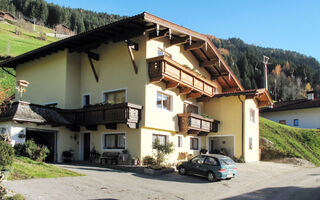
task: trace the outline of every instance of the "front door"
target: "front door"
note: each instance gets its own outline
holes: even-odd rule
[[[84,146],[83,150],[84,160],[89,160],[90,152],[90,133],[85,133],[84,136]]]

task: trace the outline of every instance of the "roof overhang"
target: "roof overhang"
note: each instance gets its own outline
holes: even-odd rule
[[[192,53],[196,57],[199,62],[201,67],[205,68],[211,75],[211,78],[218,81],[222,87],[224,91],[242,91],[244,90],[240,82],[228,66],[219,52],[210,39],[205,35],[191,30],[160,18],[148,13],[144,12],[138,15],[120,20],[83,33],[66,38],[20,55],[15,57],[4,60],[0,63],[0,67],[15,68],[20,64],[44,57],[51,54],[68,49],[69,52],[87,52],[98,47],[102,44],[106,44],[110,42],[117,42],[122,41],[148,33],[149,34],[155,34],[155,36],[164,35],[170,37],[171,43],[173,45],[184,45],[184,48]]]
[[[263,89],[257,89],[247,90],[235,92],[227,92],[220,94],[215,95],[213,98],[227,97],[232,96],[239,96],[243,95],[244,96],[248,99],[253,99],[257,101],[258,107],[262,107],[274,105],[271,97],[269,93],[266,89],[262,88]]]

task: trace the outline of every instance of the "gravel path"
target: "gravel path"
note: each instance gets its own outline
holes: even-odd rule
[[[205,179],[193,176],[181,176],[176,173],[157,177],[120,171],[98,167],[94,167],[70,165],[56,165],[64,168],[87,174],[87,176],[44,179],[36,179],[6,182],[5,186],[23,195],[29,200],[48,199],[66,199],[70,200],[75,199],[144,199],[152,200],[169,199],[195,199],[199,200],[204,199],[277,199],[281,200],[290,199],[297,199],[320,200],[320,168],[307,168],[284,164],[268,162],[255,162],[238,165],[239,174],[236,178],[229,181],[221,181],[213,183],[208,183]]]

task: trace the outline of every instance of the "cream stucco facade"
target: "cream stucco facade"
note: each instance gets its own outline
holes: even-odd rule
[[[22,100],[37,104],[44,105],[48,103],[57,102],[60,109],[76,109],[82,107],[83,95],[90,95],[90,104],[95,105],[103,102],[103,93],[120,90],[125,90],[125,101],[143,106],[139,127],[135,129],[128,127],[124,124],[118,124],[116,129],[109,129],[102,125],[97,125],[97,130],[89,130],[83,125],[78,133],[63,126],[55,127],[25,123],[20,124],[0,122],[1,127],[8,126],[16,143],[24,142],[15,136],[18,132],[33,129],[52,131],[56,133],[56,161],[62,162],[62,152],[71,149],[75,152],[74,160],[84,160],[84,134],[90,134],[90,149],[94,149],[101,153],[107,151],[120,151],[124,149],[108,149],[104,148],[106,140],[104,135],[121,133],[125,135],[125,147],[131,155],[142,160],[145,156],[153,154],[152,145],[153,135],[165,135],[168,142],[173,142],[175,151],[168,156],[168,163],[178,163],[179,152],[195,155],[199,154],[201,148],[211,151],[223,149],[232,157],[244,157],[245,161],[259,161],[259,118],[258,103],[252,98],[246,98],[246,95],[231,96],[218,98],[212,98],[208,101],[199,101],[195,98],[188,98],[187,94],[181,94],[179,88],[167,89],[165,82],[150,83],[148,73],[148,66],[146,59],[159,56],[159,48],[172,55],[173,60],[206,77],[216,88],[216,93],[222,93],[222,86],[215,80],[210,81],[211,76],[199,62],[191,52],[186,50],[180,45],[171,45],[170,40],[166,37],[159,39],[149,40],[148,34],[132,38],[139,46],[139,50],[133,52],[138,70],[137,75],[134,71],[126,43],[122,41],[103,44],[91,51],[100,55],[99,61],[93,61],[99,79],[98,83],[95,79],[86,53],[71,53],[67,50],[62,51],[16,66],[17,80],[27,80],[30,84]],[[196,134],[180,133],[177,114],[184,113],[184,102],[198,107],[200,114],[205,114],[220,122],[218,132],[200,136]],[[157,108],[157,96],[158,92],[169,96],[170,109]],[[191,138],[198,138],[197,148],[191,149]],[[254,113],[254,121],[251,120],[253,111]]]

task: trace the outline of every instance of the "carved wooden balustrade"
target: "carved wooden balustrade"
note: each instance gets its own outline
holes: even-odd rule
[[[215,94],[216,88],[212,82],[197,73],[186,67],[176,62],[167,56],[163,55],[164,56],[160,56],[153,58],[147,59],[149,71],[150,82],[155,82],[162,81],[166,82],[167,88],[173,88],[180,87],[180,93],[184,94],[188,94],[188,98],[189,97],[197,98],[203,95],[211,97]]]
[[[202,135],[206,135],[210,132],[217,132],[218,130],[218,125],[220,122],[216,120],[209,118],[204,117],[200,115],[192,113],[184,113],[182,114],[178,114],[179,131],[182,133],[195,134]]]
[[[85,107],[81,109],[67,110],[61,110],[59,113],[63,115],[64,118],[73,123],[75,128],[77,128],[80,126],[86,126],[87,129],[92,130],[96,130],[98,125],[104,125],[110,129],[116,129],[118,124],[122,123],[126,124],[130,128],[139,128],[139,123],[141,119],[141,114],[142,106],[130,103],[120,103],[122,104],[107,105],[94,105]]]

